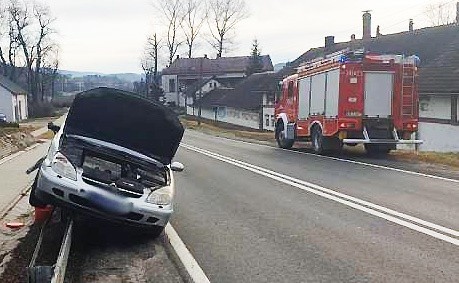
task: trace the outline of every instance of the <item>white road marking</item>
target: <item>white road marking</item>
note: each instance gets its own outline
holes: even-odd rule
[[[403,226],[430,236],[450,243],[459,246],[459,239],[450,236],[459,236],[459,231],[448,228],[402,213],[353,197],[307,182],[282,174],[254,165],[192,146],[185,144],[181,145],[187,149],[236,166],[267,177],[303,190],[337,202]]]
[[[389,170],[413,175],[445,181],[456,183],[459,183],[459,180],[433,175],[412,171],[396,168],[380,165],[357,161],[328,156],[320,155],[306,152],[294,151],[296,150],[278,148],[273,146],[255,143],[222,137],[212,136],[213,137],[219,139],[247,144],[255,146],[267,147],[272,149],[285,151],[293,153],[301,154],[306,155],[333,160],[337,161],[344,162],[381,169]]]
[[[185,245],[178,235],[174,228],[168,223],[165,228],[165,232],[170,243],[173,248],[183,264],[188,273],[192,279],[196,283],[210,283],[210,282],[206,275]]]

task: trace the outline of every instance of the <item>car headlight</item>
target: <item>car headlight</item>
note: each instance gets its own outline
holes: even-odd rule
[[[76,170],[74,167],[68,160],[64,155],[58,152],[59,153],[56,153],[51,163],[51,167],[57,174],[61,176],[75,181],[77,180],[76,175]]]
[[[160,205],[170,205],[172,202],[173,194],[173,190],[171,186],[166,186],[152,192],[147,198],[146,201],[153,204]]]

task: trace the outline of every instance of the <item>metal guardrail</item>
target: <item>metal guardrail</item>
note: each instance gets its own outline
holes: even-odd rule
[[[70,251],[72,234],[73,228],[73,220],[70,220],[67,226],[66,232],[64,236],[64,239],[61,246],[58,258],[54,267],[54,272],[53,276],[51,280],[51,283],[60,283],[64,282],[66,269],[69,255]]]
[[[44,232],[49,222],[49,218],[42,226],[38,240],[31,260],[29,266],[27,270],[28,274],[28,283],[64,283],[65,276],[70,250],[72,240],[73,224],[73,220],[69,218],[67,224],[58,256],[55,264],[51,266],[35,266],[38,255],[41,248]]]

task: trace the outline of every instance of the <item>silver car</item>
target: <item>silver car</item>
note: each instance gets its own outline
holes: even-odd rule
[[[131,93],[109,88],[98,88],[77,95],[62,126],[48,125],[56,133],[48,152],[41,165],[31,192],[30,203],[35,206],[50,204],[69,208],[108,220],[149,228],[155,234],[159,235],[168,221],[173,211],[173,201],[175,186],[173,171],[183,171],[183,165],[172,161],[183,135],[184,130],[175,113],[165,107],[139,97]]]

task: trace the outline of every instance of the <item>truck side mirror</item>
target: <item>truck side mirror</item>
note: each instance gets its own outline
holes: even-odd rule
[[[60,129],[60,126],[55,125],[53,122],[49,122],[48,125],[48,129],[52,131],[55,135]]]

